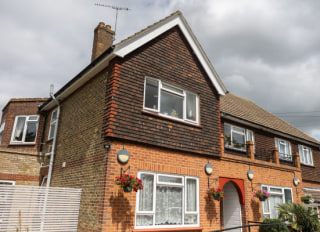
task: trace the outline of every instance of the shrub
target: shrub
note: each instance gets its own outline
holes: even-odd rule
[[[288,228],[284,222],[280,219],[273,219],[265,218],[263,221],[264,224],[270,224],[279,223],[280,225],[280,232],[290,232]],[[267,225],[269,226],[264,226],[260,227],[260,232],[278,232],[278,225]]]

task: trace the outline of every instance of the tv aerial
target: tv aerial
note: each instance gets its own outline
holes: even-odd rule
[[[126,11],[130,10],[129,8],[117,6],[111,5],[102,4],[98,3],[95,3],[96,6],[107,7],[107,8],[111,8],[115,10],[116,10],[116,16],[115,23],[115,27],[114,32],[115,30],[115,36],[116,34],[117,25],[118,11],[121,10],[126,10]],[[114,39],[115,41],[115,37],[114,35]]]

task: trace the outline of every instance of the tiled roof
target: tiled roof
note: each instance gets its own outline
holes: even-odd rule
[[[182,12],[178,10],[178,11],[175,12],[166,17],[155,23],[151,25],[150,25],[147,27],[138,32],[136,32],[136,33],[121,41],[114,45],[115,47],[120,45],[121,44],[125,43],[127,41],[136,37],[146,31],[152,28],[166,20],[171,17],[175,15],[181,15],[182,17]]]
[[[244,98],[235,95],[231,93],[229,93],[224,96],[220,96],[221,102],[221,112],[252,123],[286,134],[300,138],[315,143],[320,144],[319,141],[306,134],[290,124],[269,112],[250,101]]]

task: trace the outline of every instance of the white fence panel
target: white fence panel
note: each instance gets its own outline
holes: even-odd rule
[[[33,232],[46,232],[55,231],[53,232],[63,231],[68,232],[77,231],[78,218],[81,194],[81,189],[64,188],[50,187],[50,188],[34,186],[25,186],[17,185],[13,186],[5,185],[0,185],[0,232],[18,232],[26,231]]]

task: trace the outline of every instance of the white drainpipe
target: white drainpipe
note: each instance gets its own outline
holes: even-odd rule
[[[54,159],[56,142],[57,137],[58,125],[60,113],[60,105],[58,101],[54,96],[52,92],[50,95],[57,105],[58,106],[57,111],[57,118],[56,125],[54,133],[53,143],[52,145],[52,149],[50,153],[50,160],[48,173],[46,189],[46,193],[44,201],[44,204],[42,212],[42,217],[41,221],[40,232],[45,232],[44,229],[44,225],[46,212],[48,197],[48,193],[50,185]]]

